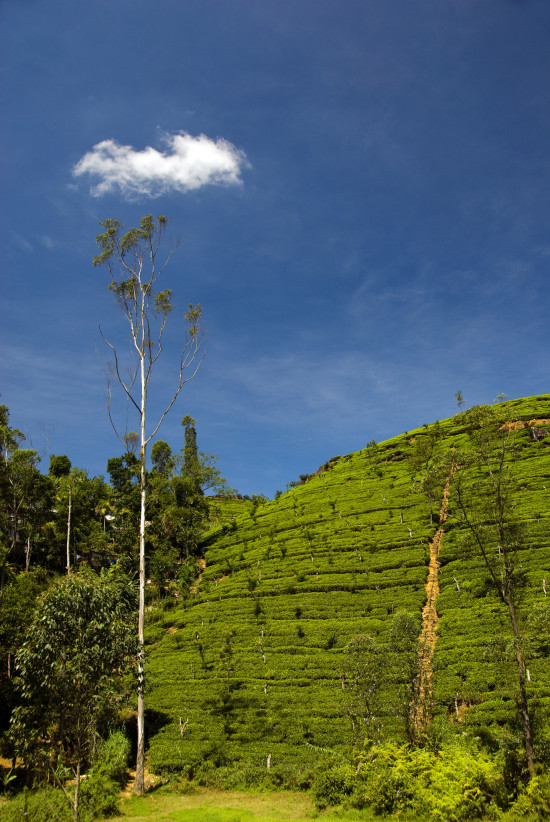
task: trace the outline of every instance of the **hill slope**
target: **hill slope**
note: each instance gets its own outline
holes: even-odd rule
[[[482,560],[465,546],[465,529],[457,502],[454,476],[441,477],[428,496],[419,487],[430,449],[441,458],[469,442],[462,414],[328,462],[325,469],[265,506],[233,506],[231,520],[216,527],[204,540],[206,564],[196,592],[184,603],[169,602],[148,614],[148,669],[151,686],[147,701],[157,720],[150,739],[150,764],[153,771],[188,769],[208,759],[214,766],[238,759],[257,765],[305,766],[319,758],[318,748],[347,751],[356,735],[382,735],[404,739],[411,734],[411,715],[418,729],[430,720],[462,722],[485,733],[514,717],[514,687],[508,663],[486,652],[494,635],[507,635],[506,613],[490,585]],[[516,516],[527,528],[519,555],[524,577],[522,610],[545,600],[546,584],[550,589],[550,437],[532,440],[527,422],[550,418],[550,394],[501,404],[508,420],[513,421],[517,449],[510,466],[519,483],[514,499]],[[539,713],[550,705],[550,668],[544,658],[549,646],[534,642],[529,662],[529,690]],[[430,631],[431,648],[423,647],[424,680],[411,670],[411,648],[402,642],[404,624],[426,640]],[[432,608],[425,608],[431,561]],[[445,481],[448,485],[448,500],[439,523]]]

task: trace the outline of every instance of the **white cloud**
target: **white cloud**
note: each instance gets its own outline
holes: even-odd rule
[[[87,174],[94,178],[99,178],[99,182],[90,189],[93,196],[101,196],[118,187],[123,195],[131,198],[140,195],[155,197],[172,191],[181,192],[197,189],[206,185],[233,185],[241,183],[241,169],[249,165],[245,154],[231,143],[221,138],[213,140],[202,134],[196,137],[184,132],[166,136],[167,149],[163,153],[149,146],[140,151],[130,146],[120,145],[116,140],[108,139],[97,144],[78,161],[73,170],[75,177]]]

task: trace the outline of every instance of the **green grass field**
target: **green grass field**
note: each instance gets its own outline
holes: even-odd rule
[[[218,792],[200,788],[196,793],[189,795],[180,795],[159,791],[139,798],[135,797],[124,800],[122,806],[122,816],[114,817],[111,822],[122,819],[128,822],[222,822],[299,822],[316,818],[329,822],[336,820],[354,822],[359,819],[366,820],[365,812],[350,812],[344,815],[327,812],[317,812],[311,799],[307,794],[293,792],[257,793]]]

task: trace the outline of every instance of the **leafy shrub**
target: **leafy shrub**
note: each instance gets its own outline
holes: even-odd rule
[[[94,762],[87,775],[82,778],[80,790],[79,819],[83,822],[91,822],[97,818],[115,815],[119,809],[119,799],[120,789],[126,778],[127,761],[130,749],[130,743],[122,732],[116,732],[100,745]],[[49,787],[32,791],[25,790],[6,803],[2,805],[2,822],[13,822],[27,819],[36,822],[69,822],[73,819],[72,798],[72,787],[68,789],[69,796],[65,795],[62,790]]]
[[[376,814],[409,813],[432,822],[457,822],[483,816],[494,818],[498,813],[498,808],[506,807],[507,797],[503,777],[494,761],[484,754],[454,745],[447,745],[437,754],[432,751],[387,743],[382,745],[374,745],[357,756],[353,766],[341,766],[320,773],[314,785],[314,796],[318,808],[344,803],[358,809],[369,808]],[[544,809],[544,790],[534,793],[532,802]]]
[[[130,752],[130,743],[126,737],[120,730],[110,736],[98,749],[95,760],[86,778],[82,783],[80,797],[83,814],[92,819],[101,816],[105,817],[115,815],[119,808],[119,798],[120,788],[125,784],[128,757]]]
[[[80,792],[80,808],[79,819],[83,818],[92,820],[98,817],[106,817],[116,815],[119,809],[119,788],[116,783],[106,777],[104,774],[99,773],[90,776],[90,778],[82,782]]]
[[[421,812],[426,812],[430,819],[439,822],[450,819],[463,820],[485,816],[494,818],[498,813],[497,809],[507,806],[507,795],[503,778],[495,762],[485,755],[478,752],[471,753],[458,747],[444,749],[441,757],[437,758],[430,772],[428,782],[415,803],[417,809]]]
[[[356,783],[351,802],[354,808],[371,807],[376,814],[389,814],[411,807],[414,798],[415,782],[430,767],[429,754],[427,763],[422,756],[412,767],[409,748],[390,743],[380,746],[373,746],[368,753],[357,758]],[[425,755],[425,751],[418,752]]]
[[[331,806],[342,804],[346,798],[350,796],[354,787],[354,772],[351,766],[347,765],[339,765],[329,769],[323,770],[318,773],[313,784],[313,793],[316,807],[321,810]]]
[[[33,822],[72,822],[73,812],[63,792],[59,789],[48,788],[43,790],[31,791],[25,790],[1,806],[2,822],[20,822],[24,819],[33,820]]]
[[[123,787],[126,781],[128,760],[130,752],[130,743],[128,739],[122,731],[116,731],[104,742],[100,746],[97,752],[95,761],[90,772],[90,777],[101,775]]]
[[[512,819],[524,819],[524,817],[530,815],[536,819],[544,820],[550,818],[550,774],[544,774],[531,779],[525,790],[514,804],[510,815]]]

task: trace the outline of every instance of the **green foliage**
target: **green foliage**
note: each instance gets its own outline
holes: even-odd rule
[[[17,703],[17,694],[13,675],[15,671],[15,656],[25,641],[29,627],[32,622],[37,599],[50,583],[50,577],[42,568],[36,568],[26,573],[22,572],[13,577],[5,589],[0,616],[0,656],[1,662],[0,687],[0,733],[8,728],[11,712]]]
[[[17,656],[22,701],[14,713],[12,736],[16,751],[27,763],[47,770],[54,752],[63,751],[67,761],[79,763],[89,756],[97,731],[110,719],[121,694],[120,678],[136,652],[134,616],[135,592],[127,578],[115,568],[100,578],[91,572],[82,572],[58,580],[40,600],[34,620],[28,631],[27,640]]]
[[[528,784],[512,807],[510,817],[511,820],[515,819],[520,820],[527,818],[538,820],[547,820],[550,816],[550,774],[546,773],[534,777]]]
[[[19,447],[24,438],[22,434],[8,425],[9,413],[6,406],[0,406],[0,431],[3,441],[3,455],[0,461],[0,608],[6,575],[11,564],[21,567],[30,567],[31,555],[39,556],[47,548],[44,538],[53,505],[54,484],[52,478],[39,472],[40,455],[34,450]]]
[[[56,456],[52,454],[50,455],[49,470],[49,474],[55,478],[59,478],[63,476],[67,476],[71,470],[71,460],[65,455]]]
[[[124,786],[127,776],[127,769],[130,752],[130,742],[124,733],[120,730],[112,733],[106,740],[99,743],[94,761],[92,767],[89,772],[90,776],[98,775],[100,774],[115,783],[119,788]]]
[[[354,637],[347,646],[344,673],[345,690],[347,697],[347,711],[351,721],[355,741],[361,741],[379,739],[382,732],[382,724],[380,715],[382,708],[382,687],[387,676],[387,662],[386,648],[370,636],[361,634]]]
[[[353,793],[356,781],[354,772],[351,766],[347,765],[337,765],[327,769],[325,768],[317,773],[313,786],[313,793],[316,805],[319,810],[323,810],[330,806],[340,805]]]
[[[80,791],[79,814],[79,822],[92,822],[99,818],[118,815],[120,803],[120,790],[126,781],[127,771],[127,762],[130,751],[129,742],[121,731],[113,733],[105,742],[100,743],[93,763],[87,774],[82,779]],[[8,821],[26,819],[41,822],[68,822],[73,819],[72,797],[67,789],[47,787],[31,791],[23,790],[7,803],[1,806],[2,821]]]
[[[101,743],[91,768],[82,784],[80,800],[84,816],[92,818],[112,816],[118,813],[120,802],[120,789],[124,786],[127,776],[127,768],[130,751],[130,744],[123,732],[119,731],[112,734],[106,741]]]
[[[495,818],[500,808],[506,807],[508,800],[503,779],[498,767],[488,756],[477,750],[472,751],[458,745],[444,746],[438,752],[386,743],[373,746],[356,755],[353,765],[339,766],[321,772],[315,782],[314,791],[317,808],[344,803],[358,809],[369,808],[376,814],[411,814],[414,818],[439,822],[466,820],[486,816]]]
[[[171,467],[171,449],[168,443],[162,440],[158,440],[152,444],[150,453],[153,470],[165,475]]]
[[[3,822],[21,822],[21,820],[28,820],[34,822],[73,822],[73,811],[62,790],[58,788],[48,787],[35,791],[25,790],[16,796],[0,806]]]

